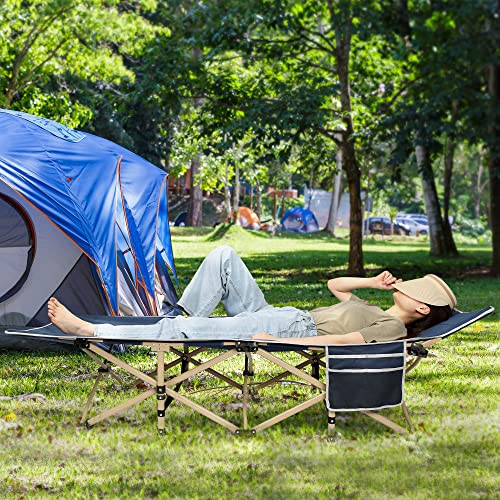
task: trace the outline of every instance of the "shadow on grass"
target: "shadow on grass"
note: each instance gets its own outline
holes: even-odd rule
[[[365,251],[365,267],[367,276],[373,276],[385,269],[389,270],[395,275],[409,280],[430,273],[434,273],[446,278],[459,278],[469,269],[482,265],[489,259],[489,254],[486,250],[467,253],[458,258],[451,259],[431,258],[425,250],[419,250],[405,251],[401,249],[396,252],[392,251],[389,253]],[[326,248],[319,250],[306,249],[290,252],[274,252],[268,255],[260,254],[253,254],[247,256],[243,259],[255,277],[264,276],[274,273],[281,273],[284,269],[290,277],[307,276],[311,279],[328,278],[347,275],[348,261],[348,254],[347,249]],[[201,259],[178,257],[175,264],[185,273],[193,275]],[[215,241],[228,232],[228,228],[222,226],[209,237],[210,241]],[[475,278],[476,279],[487,279],[487,276]]]

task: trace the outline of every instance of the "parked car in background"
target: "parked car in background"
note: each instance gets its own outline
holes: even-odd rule
[[[391,220],[387,217],[382,217],[375,216],[369,217],[364,221],[364,234],[375,234],[392,235]],[[394,221],[394,234],[399,235],[410,235],[410,230],[406,227]]]
[[[427,226],[428,226],[428,222],[427,218],[413,217],[408,220],[410,220],[422,225]]]
[[[398,213],[396,217],[396,219],[413,219],[418,220],[422,223],[426,225],[428,225],[428,219],[426,214],[418,213]]]
[[[402,226],[406,227],[411,235],[416,235],[416,236],[429,234],[429,229],[427,219],[420,218],[414,217],[396,217],[395,222]]]

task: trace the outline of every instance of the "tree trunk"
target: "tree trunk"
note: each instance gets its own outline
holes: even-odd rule
[[[237,215],[240,204],[240,173],[239,164],[240,163],[236,162],[235,167],[235,175],[233,191],[233,212],[235,221],[237,222]]]
[[[349,75],[349,68],[351,37],[352,17],[350,12],[344,19],[342,23],[336,23],[336,66],[339,83],[341,108],[345,129],[342,133],[341,145],[343,165],[348,182],[350,205],[350,240],[348,273],[353,276],[364,276],[362,238],[362,217],[361,186],[361,174],[356,161],[354,138],[354,129],[352,115]]]
[[[283,215],[285,211],[285,191],[283,188],[282,193],[282,195],[280,201],[280,217],[283,217]]]
[[[447,221],[449,217],[449,209],[451,197],[451,182],[454,159],[455,144],[453,140],[448,139],[445,147],[444,158],[444,172],[443,185],[444,189],[443,202],[443,210],[444,220]]]
[[[430,155],[426,146],[419,143],[416,147],[416,153],[418,169],[422,182],[422,186],[424,194],[424,199],[429,226],[430,238],[430,254],[436,256],[457,256],[458,254],[452,235],[451,230],[447,231],[444,226],[440,209],[440,205],[437,193]]]
[[[274,224],[276,222],[277,214],[277,186],[275,183],[274,187],[273,200],[273,220]]]
[[[189,206],[187,221],[187,225],[198,227],[202,225],[202,204],[203,200],[202,191],[197,180],[200,170],[200,163],[198,159],[193,159],[191,162],[190,193]]]
[[[262,188],[259,180],[257,180],[256,183],[256,214],[260,220],[262,216]]]
[[[456,145],[453,137],[450,137],[447,142],[445,150],[445,155],[444,162],[445,166],[444,179],[443,219],[443,229],[445,237],[451,241],[452,254],[459,255],[453,239],[453,235],[449,218],[449,210],[451,195],[451,183],[454,161],[454,154]],[[459,110],[457,101],[453,101],[452,105],[451,120],[452,128],[456,125]]]
[[[333,236],[335,236],[335,232],[338,210],[340,197],[342,177],[342,156],[341,149],[339,148],[336,155],[336,164],[337,172],[334,177],[334,185],[332,194],[332,198],[330,206],[329,215],[326,228],[326,231]]]
[[[349,258],[348,273],[352,276],[364,276],[362,238],[362,214],[361,187],[360,172],[356,164],[354,145],[350,139],[343,141],[343,152],[344,168],[346,173],[349,191],[350,209],[350,237]]]
[[[225,170],[224,189],[224,193],[226,213],[226,222],[233,222],[232,212],[231,207],[231,194],[229,186],[229,175],[228,166],[226,162]]]
[[[456,144],[453,136],[447,138],[444,155],[444,187],[443,208],[443,212],[445,228],[446,230],[446,225],[450,226],[449,221],[449,209],[451,197],[451,183],[454,161],[454,155]],[[458,102],[454,100],[452,104],[451,121],[451,125],[453,129],[456,124],[458,116]],[[451,226],[447,229],[451,232]]]
[[[490,191],[490,214],[493,248],[491,272],[493,276],[500,276],[500,127],[498,119],[498,110],[500,95],[500,66],[497,64],[491,64],[489,68],[488,83],[488,89],[491,97],[490,114],[490,134],[489,169]],[[496,0],[497,10],[500,9],[500,0]]]
[[[483,162],[483,158],[481,155],[479,158],[479,163],[477,172],[477,176],[475,180],[472,184],[474,185],[473,190],[474,209],[474,213],[475,219],[479,220],[481,215],[481,200],[484,189],[487,185],[487,181],[483,183],[484,167]]]

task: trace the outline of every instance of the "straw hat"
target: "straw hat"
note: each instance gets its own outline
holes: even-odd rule
[[[457,306],[457,301],[453,292],[445,282],[440,278],[433,274],[428,274],[422,278],[406,281],[394,284],[393,288],[418,301],[429,305],[442,306],[448,305],[452,310]]]

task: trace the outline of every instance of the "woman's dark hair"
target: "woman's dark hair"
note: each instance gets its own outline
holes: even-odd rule
[[[436,324],[446,320],[450,317],[452,313],[452,309],[448,305],[442,306],[436,306],[427,304],[430,309],[429,314],[413,322],[406,326],[407,330],[407,338],[412,338],[418,336],[418,334]]]

